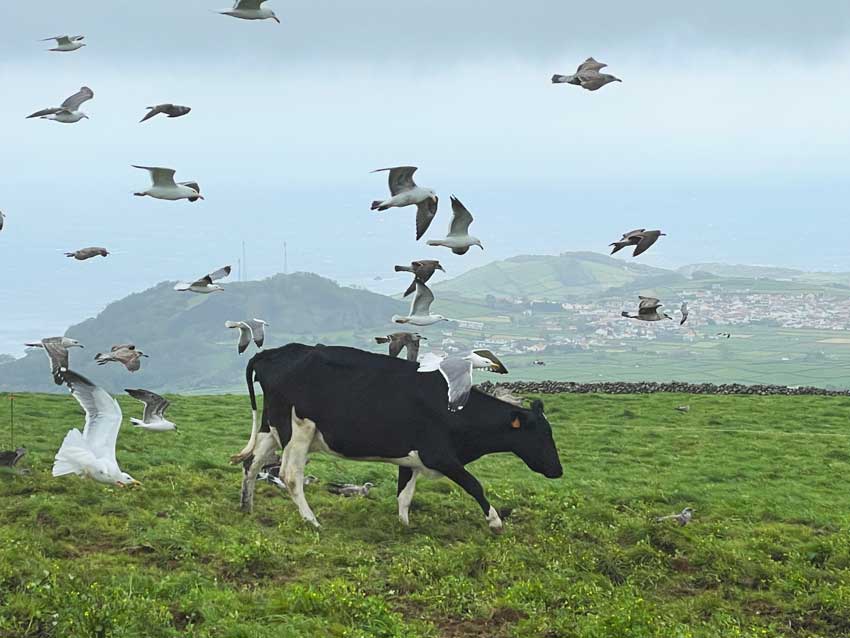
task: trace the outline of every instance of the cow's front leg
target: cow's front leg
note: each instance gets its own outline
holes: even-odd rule
[[[304,493],[304,471],[310,447],[315,435],[316,427],[315,423],[308,419],[299,419],[293,407],[292,412],[292,430],[290,439],[284,451],[283,456],[285,463],[282,467],[284,474],[284,480],[289,490],[290,495],[297,506],[303,519],[318,527],[319,523],[306,500]]]
[[[406,526],[409,526],[409,508],[412,501],[419,472],[406,467],[399,467],[398,484],[398,512],[400,521]]]
[[[483,510],[491,532],[498,534],[503,531],[503,524],[498,513],[485,496],[483,487],[477,479],[458,462],[446,461],[431,463],[422,458],[428,468],[438,471],[461,487],[476,500]]]
[[[270,433],[262,433],[258,435],[256,444],[253,448],[253,456],[248,458],[243,465],[243,476],[241,492],[240,507],[243,512],[250,513],[253,509],[253,503],[256,486],[256,479],[259,472],[268,461],[270,457],[273,458],[277,446],[275,437]]]

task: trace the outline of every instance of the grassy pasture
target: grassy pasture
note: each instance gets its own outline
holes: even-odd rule
[[[69,477],[51,478],[52,457],[69,427],[83,423],[76,402],[68,396],[19,395],[16,400],[16,443],[28,446],[27,475],[0,474],[0,636],[20,638],[144,638],[469,637],[480,638],[850,636],[850,398],[566,395],[544,398],[565,468],[565,478],[553,482],[532,473],[514,456],[492,456],[471,465],[497,508],[513,507],[503,536],[491,536],[474,500],[446,481],[420,481],[407,530],[396,521],[394,467],[316,457],[307,469],[324,480],[370,480],[378,486],[368,499],[343,499],[326,493],[321,485],[307,487],[307,497],[324,526],[318,532],[301,523],[293,504],[269,485],[259,485],[254,515],[237,512],[240,470],[227,464],[228,455],[242,446],[251,425],[246,396],[174,397],[171,415],[181,428],[180,435],[142,432],[125,426],[118,439],[118,456],[123,468],[145,484],[125,491]],[[694,523],[684,528],[653,522],[653,517],[689,507],[697,508]],[[131,399],[120,399],[127,416],[139,410]],[[0,403],[0,424],[8,421],[8,400]],[[673,410],[680,403],[692,406],[689,415]]]

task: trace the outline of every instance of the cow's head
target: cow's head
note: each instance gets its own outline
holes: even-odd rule
[[[530,469],[549,478],[558,478],[563,475],[563,471],[553,437],[551,427],[544,414],[543,402],[539,400],[534,400],[530,410],[520,409],[510,412],[510,422],[504,426],[510,430],[511,450],[520,457]]]

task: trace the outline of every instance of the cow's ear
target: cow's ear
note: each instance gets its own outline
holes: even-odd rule
[[[522,428],[526,423],[525,415],[520,412],[513,412],[511,415],[510,427],[517,430]]]

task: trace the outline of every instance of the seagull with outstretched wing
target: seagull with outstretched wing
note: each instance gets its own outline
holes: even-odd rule
[[[474,237],[469,234],[469,227],[473,221],[473,217],[466,207],[461,203],[459,199],[452,195],[451,200],[453,215],[448,234],[444,239],[427,241],[428,246],[442,246],[450,248],[454,254],[461,255],[467,253],[471,246],[479,246],[483,251],[483,246],[478,238]]]
[[[56,36],[43,39],[39,41],[45,42],[53,40],[56,41],[56,46],[48,51],[59,52],[73,52],[87,45],[81,41],[86,37],[82,35],[73,36],[63,35],[61,36]]]
[[[177,431],[177,426],[172,422],[166,419],[164,415],[171,403],[165,398],[153,392],[142,389],[125,389],[126,393],[144,404],[144,410],[142,419],[131,418],[130,421],[134,426],[151,431],[168,431],[172,430]]]
[[[269,325],[266,321],[255,318],[251,320],[241,321],[225,321],[225,327],[231,329],[239,329],[240,333],[240,338],[238,344],[238,351],[240,355],[245,352],[252,340],[258,348],[262,348],[265,336],[265,327]]]
[[[432,353],[426,353],[420,362],[418,372],[423,373],[432,372],[438,370],[446,380],[448,392],[448,411],[455,412],[461,410],[465,407],[472,389],[472,375],[474,369],[481,369],[500,374],[507,374],[508,370],[497,356],[489,350],[483,349],[478,349],[463,357],[455,356],[441,357]]]
[[[81,105],[94,97],[94,93],[89,87],[83,86],[77,93],[69,97],[58,107],[54,107],[40,110],[26,117],[27,119],[34,118],[46,119],[56,121],[62,123],[76,123],[83,119],[88,119],[88,115],[78,109]]]
[[[413,177],[418,168],[411,166],[378,169],[372,172],[389,171],[388,179],[391,198],[384,200],[374,200],[371,205],[371,210],[384,211],[392,207],[404,207],[412,205],[417,205],[416,226],[416,239],[419,240],[427,230],[437,213],[439,199],[433,190],[419,186],[414,182]]]
[[[174,290],[181,291],[188,291],[202,294],[206,294],[224,290],[223,286],[213,283],[230,275],[232,268],[228,265],[206,275],[191,283],[181,282],[175,285]]]

